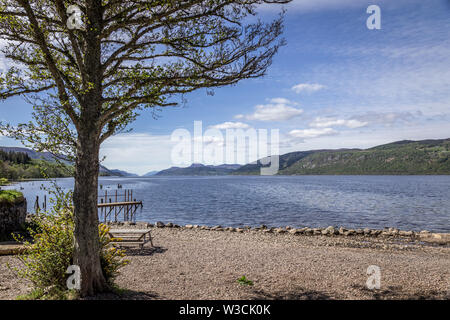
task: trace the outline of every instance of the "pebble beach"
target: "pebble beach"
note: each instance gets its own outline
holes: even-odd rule
[[[143,223],[115,224],[110,228],[150,228],[154,247],[148,244],[142,249],[131,247],[127,249],[127,259],[131,262],[122,269],[116,281],[122,293],[101,295],[94,299],[188,299],[202,300],[229,299],[352,299],[450,299],[450,242],[447,234],[417,233],[392,229],[380,231],[366,230],[355,230],[331,227],[323,229],[265,228],[232,228],[166,224],[160,222],[154,225]],[[14,256],[0,256],[0,299],[12,299],[29,291],[29,284],[15,277],[7,265],[18,266],[20,261]],[[380,288],[370,290],[367,286],[369,266],[379,266],[381,278]],[[246,285],[236,281],[244,275],[253,285]]]

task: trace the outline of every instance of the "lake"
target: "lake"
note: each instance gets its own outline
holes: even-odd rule
[[[117,184],[123,184],[122,194],[124,189],[133,189],[133,198],[144,201],[144,209],[138,211],[136,220],[152,222],[159,221],[181,224],[217,225],[238,227],[246,225],[257,226],[264,224],[268,226],[318,227],[341,226],[356,228],[374,228],[395,227],[400,229],[420,231],[425,229],[435,232],[450,232],[450,176],[213,176],[206,177],[163,177],[135,178],[101,177],[98,183],[104,186],[100,193],[104,195],[105,189],[112,195],[117,188]],[[30,181],[8,186],[3,189],[21,188],[28,202],[28,211],[32,212],[36,196],[42,198],[46,192],[41,186],[50,186],[49,181]],[[65,190],[73,188],[73,178],[56,179],[57,184]]]

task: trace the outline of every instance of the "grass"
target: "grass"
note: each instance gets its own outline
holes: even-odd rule
[[[17,296],[15,300],[75,300],[79,299],[78,291],[73,290],[62,291],[55,288],[50,288],[47,292],[40,288],[36,288],[29,293],[24,295]]]
[[[244,276],[243,276],[237,280],[238,283],[242,285],[251,286],[255,285],[254,284],[253,281],[250,280],[246,278],[245,274]]]
[[[0,190],[0,204],[4,204],[5,203],[10,204],[14,204],[18,203],[23,202],[24,198],[23,194],[21,192],[14,190]]]

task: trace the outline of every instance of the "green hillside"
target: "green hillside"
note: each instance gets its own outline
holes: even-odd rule
[[[450,174],[450,139],[443,140],[401,141],[379,146],[364,150],[355,149],[339,150],[322,150],[290,153],[285,155],[280,156],[280,169],[279,174],[286,175],[295,175],[324,174],[337,175],[342,174],[355,175],[359,174],[388,175],[405,175],[410,174],[414,175],[443,174]],[[252,164],[244,166],[234,172],[234,174],[259,174],[260,162],[256,164]]]

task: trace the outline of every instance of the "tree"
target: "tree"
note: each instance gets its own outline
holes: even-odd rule
[[[99,256],[97,201],[100,145],[109,137],[125,130],[144,108],[150,108],[154,111],[164,107],[177,105],[179,96],[203,88],[211,88],[234,84],[241,80],[263,76],[283,41],[278,39],[282,32],[283,15],[270,23],[264,23],[254,18],[257,6],[263,3],[286,3],[290,0],[75,0],[0,0],[0,37],[6,44],[2,50],[11,63],[0,79],[0,97],[4,99],[14,96],[21,96],[34,105],[33,121],[15,126],[2,124],[2,132],[17,139],[39,151],[47,151],[73,159],[75,163],[75,182],[73,198],[75,221],[75,250],[74,263],[81,267],[81,295],[85,296],[106,290],[107,286],[101,272]]]

